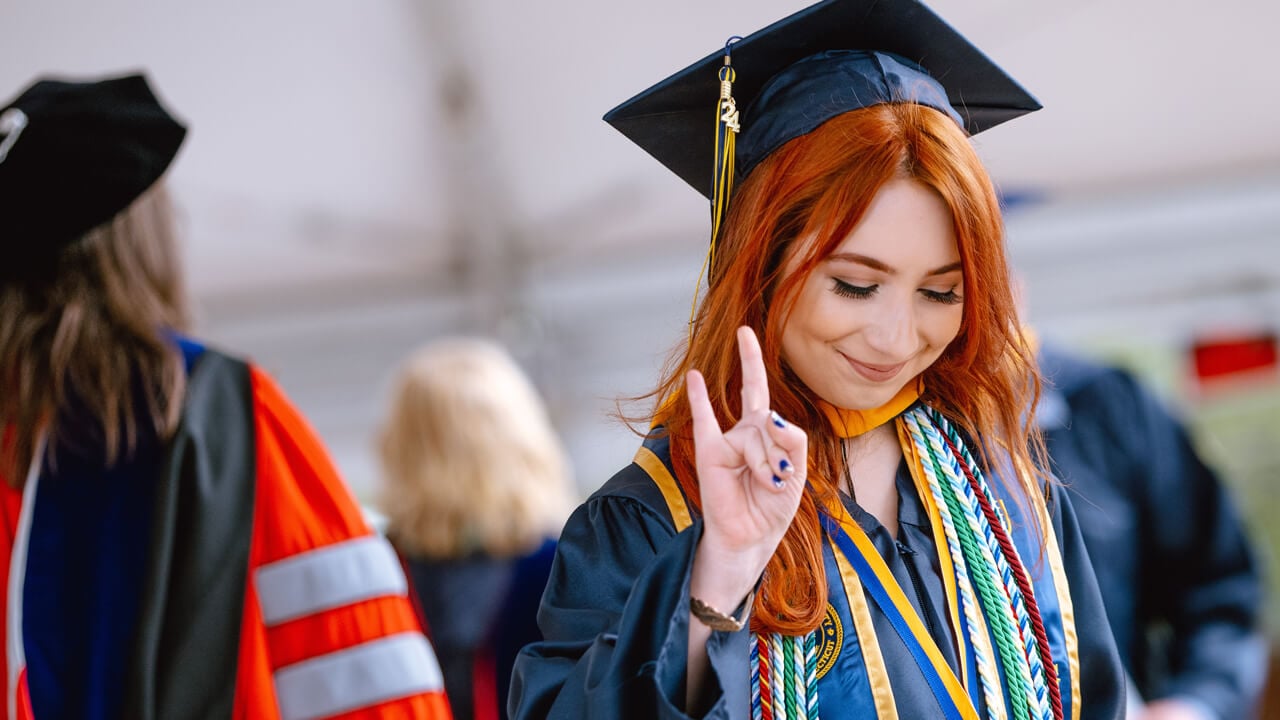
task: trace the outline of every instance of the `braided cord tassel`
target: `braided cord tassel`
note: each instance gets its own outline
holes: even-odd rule
[[[988,627],[992,631],[997,652],[1002,661],[1005,683],[1011,705],[1010,714],[1016,720],[1029,720],[1028,690],[1018,669],[1020,653],[1013,628],[1013,618],[997,584],[992,578],[993,568],[985,564],[978,541],[967,524],[960,524],[958,528],[959,540],[971,568],[978,568],[972,575],[984,608]],[[963,506],[948,485],[942,485],[943,496],[953,516],[962,516],[964,512]]]
[[[1021,590],[1018,586],[1004,553],[980,504],[960,465],[960,458],[953,453],[941,428],[931,421],[923,426],[931,448],[931,458],[946,477],[958,503],[962,503],[967,524],[979,547],[984,562],[993,572],[991,578],[999,577],[999,597],[1004,610],[1012,624],[1012,634],[1021,647],[1014,666],[1022,677],[1035,715],[1039,720],[1050,720],[1051,714],[1042,663]]]
[[[998,514],[995,509],[996,501],[983,472],[977,464],[953,426],[943,417],[935,412],[937,426],[944,432],[943,439],[953,456],[963,461],[960,467],[964,474],[991,529],[1004,560],[1009,564],[1011,574],[1025,603],[1025,610],[1029,618],[1030,630],[1038,647],[1028,653],[1039,659],[1039,664],[1045,674],[1051,712],[1054,718],[1061,718],[1063,713],[1057,675],[1047,637],[1029,577],[1007,530],[1008,518]]]
[[[798,706],[797,699],[798,690],[797,685],[797,677],[792,656],[792,649],[793,643],[791,637],[779,634],[779,646],[781,650],[780,655],[786,679],[785,687],[786,709],[786,715],[789,720],[799,720],[797,713]]]
[[[773,720],[774,716],[773,710],[772,671],[769,657],[770,651],[770,644],[767,637],[756,635],[755,639],[758,650],[759,686],[760,690],[759,695],[762,720]]]
[[[787,677],[789,673],[786,672],[784,651],[783,651],[781,635],[777,633],[769,635],[771,669],[774,682],[773,686],[774,690],[774,717],[778,720],[788,720],[788,698]]]
[[[751,633],[749,657],[750,662],[751,720],[818,720],[817,665],[817,640],[819,629],[802,636],[787,636],[775,633],[765,636]]]
[[[791,670],[789,674],[795,678],[794,686],[795,690],[793,698],[794,702],[794,710],[788,714],[797,720],[809,720],[807,701],[807,694],[808,690],[804,668],[804,636],[788,636],[787,640],[788,650],[791,661]]]
[[[982,511],[995,534],[1000,547],[1012,568],[1012,572],[1026,604],[1026,611],[1030,619],[1031,629],[1039,651],[1031,654],[1038,656],[1045,677],[1051,714],[1055,720],[1062,720],[1064,716],[1059,681],[1041,614],[1027,573],[1005,527],[1007,519],[1002,520],[996,512],[993,496],[982,472],[955,430],[940,413],[934,412],[935,422],[945,433],[944,437],[952,454],[964,460],[962,468],[981,505]]]
[[[817,629],[805,635],[804,639],[805,685],[807,689],[806,698],[807,713],[809,720],[819,720],[819,710],[817,676],[817,636],[821,629]]]
[[[985,625],[978,616],[981,611],[976,601],[965,558],[948,504],[943,496],[935,469],[931,463],[921,462],[922,468],[928,488],[940,515],[948,550],[957,575],[957,583],[963,612],[966,618],[980,683],[990,720],[1006,720],[1008,713],[998,667],[991,656],[989,642],[981,633],[981,628]],[[918,417],[909,412],[904,418],[904,424],[921,458],[929,457],[928,448],[922,435]]]
[[[954,518],[965,518],[964,522],[955,523],[958,538],[984,609],[984,615],[994,640],[997,653],[1002,663],[1004,680],[1011,706],[1010,715],[1016,720],[1030,720],[1029,687],[1019,671],[1019,664],[1025,665],[1025,658],[1021,657],[1013,616],[1001,586],[992,578],[996,571],[989,558],[983,556],[980,544],[951,482],[938,482],[945,502]],[[919,428],[926,442],[926,452],[922,457],[923,463],[932,465],[938,479],[945,477],[945,471],[931,443],[931,425],[920,421]]]
[[[1016,618],[1018,631],[1022,641],[1025,664],[1019,666],[1029,672],[1030,677],[1024,677],[1032,691],[1038,716],[1043,720],[1049,720],[1052,716],[1046,679],[1040,649],[1027,608],[1025,594],[1010,565],[1004,548],[996,536],[994,529],[1002,525],[997,518],[994,523],[983,509],[983,504],[980,500],[986,489],[980,486],[977,493],[968,479],[973,476],[969,468],[962,468],[959,461],[963,459],[956,447],[943,433],[944,429],[939,426],[935,435],[947,446],[939,449],[949,461],[953,469],[956,488],[962,492],[970,513],[970,522],[985,541],[984,551],[992,556],[1003,583],[1005,593]]]
[[[757,633],[750,633],[750,650],[749,654],[750,674],[751,712],[752,720],[762,720],[763,712],[761,701],[760,668],[760,656],[759,639]]]

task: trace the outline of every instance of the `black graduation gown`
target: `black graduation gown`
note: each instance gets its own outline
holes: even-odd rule
[[[454,719],[491,718],[506,719],[506,701],[514,659],[522,646],[542,638],[536,625],[536,614],[555,551],[556,540],[548,538],[527,554],[516,557],[494,557],[479,552],[462,558],[438,559],[408,556],[404,563],[440,666]],[[487,697],[476,697],[477,686],[496,691]]]
[[[660,490],[644,469],[634,463],[613,477],[572,515],[563,532],[538,618],[545,640],[526,647],[517,660],[509,703],[512,718],[683,718],[689,613],[688,586],[693,554],[703,526],[698,518],[679,534]],[[1083,720],[1099,720],[1124,717],[1123,677],[1090,566],[1069,502],[1056,494],[1052,501],[1052,521],[1071,591],[1079,640]],[[929,623],[940,646],[953,648],[947,660],[954,670],[956,661],[933,541],[911,481],[900,471],[900,532],[896,542],[870,515],[850,503],[855,519],[867,532],[916,609]],[[748,629],[735,633],[713,632],[708,644],[710,675],[718,700],[705,717],[744,718],[749,717]],[[889,628],[886,616],[871,606],[900,718],[940,717],[939,706],[921,677],[909,652]],[[876,717],[848,700],[839,704],[826,689],[821,708],[824,717]],[[853,631],[844,633],[846,650],[832,678],[860,663]],[[645,442],[666,462],[665,441]],[[846,690],[854,698],[859,689],[851,671]],[[912,575],[919,581],[918,591],[911,591]]]

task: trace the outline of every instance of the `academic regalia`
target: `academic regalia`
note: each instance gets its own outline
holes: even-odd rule
[[[65,340],[73,352],[128,353],[130,346],[85,348],[75,343],[76,322],[116,324],[98,338],[148,334],[139,324],[163,338],[134,337],[134,342],[168,342],[188,374],[173,437],[138,428],[118,428],[126,440],[109,453],[98,412],[90,411],[71,370],[66,392],[55,393],[54,443],[37,436],[25,478],[0,478],[0,579],[4,579],[0,720],[63,718],[150,720],[212,719],[299,720],[309,718],[449,717],[438,666],[406,595],[407,584],[390,544],[372,532],[318,437],[272,379],[257,367],[162,330],[176,308],[141,319],[84,307],[119,303],[106,288],[130,281],[113,275],[110,264],[132,259],[119,256],[95,266],[95,279],[54,290],[84,243],[110,242],[92,232],[128,212],[168,169],[187,131],[161,104],[142,74],[85,81],[41,77],[0,109],[0,289],[48,304],[32,312],[50,357]],[[155,378],[134,377],[134,406],[145,420],[159,398],[146,396]],[[39,427],[0,428],[0,443],[23,441]],[[172,241],[158,223],[147,223],[157,246]],[[10,363],[0,383],[18,383],[18,370]],[[154,286],[156,305],[170,301]],[[6,422],[22,412],[6,407]]]
[[[62,451],[35,467],[22,490],[2,485],[7,531],[0,540],[8,591],[4,601],[8,706],[0,709],[0,718],[297,718],[342,713],[344,718],[374,718],[397,712],[416,717],[448,717],[438,667],[408,602],[405,581],[389,544],[373,535],[309,426],[261,370],[185,339],[178,339],[190,372],[179,430],[168,443],[144,437],[129,458],[107,470],[89,456]],[[342,679],[364,677],[358,688]]]
[[[689,616],[688,581],[702,522],[690,516],[676,483],[670,478],[665,440],[648,440],[635,462],[613,477],[571,516],[564,530],[538,620],[547,640],[527,647],[518,660],[511,695],[512,718],[683,718]],[[842,500],[882,557],[954,673],[960,673],[935,545],[926,513],[904,464],[898,474],[900,531],[896,539],[847,496]],[[831,541],[825,547],[830,603],[818,652],[829,659],[819,665],[818,699],[823,717],[891,718],[883,704],[891,696],[871,680]],[[1056,636],[1055,658],[1061,656],[1065,687],[1079,683],[1079,719],[1123,718],[1123,683],[1109,628],[1097,623],[1074,624],[1080,682],[1072,678],[1063,634]],[[901,718],[943,717],[942,711],[916,663],[885,615],[868,596],[855,603],[869,610],[891,690],[892,706]],[[1070,502],[1055,490],[1048,504],[1074,618],[1103,618],[1101,602]],[[749,630],[713,633],[707,649],[719,698],[706,718],[747,718],[750,703],[748,682]],[[1032,534],[1023,531],[1019,547],[1040,589],[1040,608],[1050,628],[1061,618],[1049,560],[1038,561],[1038,547],[1026,545]]]
[[[1216,718],[1251,718],[1264,679],[1266,648],[1259,625],[1262,608],[1260,569],[1226,486],[1196,453],[1187,431],[1151,392],[1124,370],[1101,366],[1048,345],[1040,349],[1039,359],[1046,386],[1036,413],[1055,469],[1077,509],[1083,538],[1092,556],[1120,656],[1140,695],[1149,700],[1172,697],[1202,705]]]

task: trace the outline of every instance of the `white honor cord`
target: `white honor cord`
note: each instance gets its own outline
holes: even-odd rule
[[[25,653],[23,645],[23,607],[22,603],[29,535],[46,441],[45,433],[41,433],[35,445],[28,474],[24,485],[19,519],[12,545],[7,591],[8,599],[6,656],[7,660],[7,702],[9,718],[16,718],[16,703],[18,691],[18,679],[25,666]]]

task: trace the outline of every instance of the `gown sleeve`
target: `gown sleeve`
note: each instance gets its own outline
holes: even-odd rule
[[[702,529],[700,520],[677,535],[668,519],[635,498],[595,496],[575,511],[564,528],[538,617],[544,640],[524,648],[516,661],[509,700],[511,718],[685,718],[684,705],[689,616],[688,587],[693,554]],[[710,665],[708,695],[716,699],[705,718],[729,718],[731,707],[747,708],[747,628],[734,633],[713,632],[707,646]]]
[[[1054,526],[1070,591],[1078,642],[1081,694],[1081,720],[1119,720],[1125,717],[1127,696],[1125,676],[1091,562],[1083,541],[1075,512],[1068,497],[1055,484],[1050,500]]]
[[[273,696],[281,717],[319,717],[366,720],[407,717],[440,720],[451,718],[438,663],[407,594],[407,583],[391,546],[367,525],[359,507],[319,436],[267,372],[252,366],[257,482],[240,655],[235,718],[276,717],[270,708]]]

